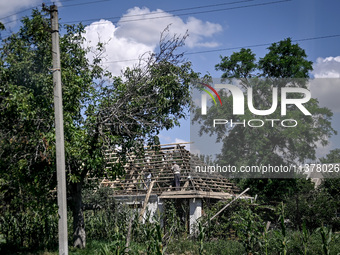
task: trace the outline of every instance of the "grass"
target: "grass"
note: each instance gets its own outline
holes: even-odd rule
[[[212,240],[204,242],[204,247],[203,254],[210,255],[238,255],[246,253],[245,248],[242,243],[235,240]],[[197,240],[184,239],[173,239],[168,246],[165,254],[172,255],[199,255],[200,244]],[[113,244],[108,241],[93,241],[88,242],[85,249],[78,249],[71,247],[69,249],[69,255],[93,255],[100,254],[99,252],[103,246]],[[295,231],[288,231],[287,235],[290,240],[288,244],[288,254],[303,254],[303,246],[301,242],[299,232]],[[318,233],[313,233],[310,238],[308,244],[308,255],[323,255],[321,239]],[[136,243],[132,242],[130,248],[131,248],[129,255],[149,255],[145,252],[146,248],[145,244]],[[58,250],[54,251],[48,251],[8,253],[4,254],[23,255],[58,255]],[[340,245],[336,242],[332,242],[330,249],[330,254],[340,254]],[[277,244],[274,243],[277,241],[271,238],[270,243],[270,248],[267,254],[278,254],[276,248]],[[105,253],[109,255],[114,253]]]

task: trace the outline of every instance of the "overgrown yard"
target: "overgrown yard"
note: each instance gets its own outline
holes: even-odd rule
[[[115,204],[110,196],[105,196],[107,190],[100,194],[102,201],[98,200],[101,204],[101,209],[85,211],[85,224],[88,242],[85,249],[70,248],[69,254],[183,254],[191,255],[198,254],[307,254],[340,254],[339,236],[339,232],[338,218],[335,217],[328,227],[322,226],[315,228],[311,221],[307,222],[303,220],[300,226],[295,224],[287,217],[293,213],[289,204],[268,205],[252,204],[248,201],[238,201],[227,209],[216,219],[210,222],[210,217],[223,206],[222,202],[213,205],[205,211],[205,215],[197,225],[197,230],[195,236],[189,236],[186,222],[177,211],[176,203],[167,200],[165,214],[152,218],[148,217],[145,224],[138,220],[138,212],[134,209],[121,204]],[[1,237],[0,254],[20,254],[27,255],[31,254],[46,255],[58,254],[57,247],[57,218],[30,211],[25,214],[2,214],[0,227]],[[72,226],[71,215],[69,215],[69,233],[71,233]],[[71,244],[72,236],[68,236]]]
[[[185,237],[179,239],[174,239],[170,241],[164,254],[173,254],[194,255],[199,254],[234,255],[247,254],[244,246],[240,241],[232,240],[217,240],[205,241],[203,244],[203,252],[200,254],[200,243],[196,240],[186,240]],[[292,231],[288,233],[288,245],[287,254],[309,254],[313,255],[320,254],[326,254],[323,248],[323,243],[321,238],[316,232],[312,235],[306,247],[306,251],[302,240],[301,233],[297,231]],[[70,248],[69,254],[80,255],[107,254],[124,254],[122,253],[118,253],[116,247],[116,242],[112,241],[89,241],[87,247],[83,249]],[[253,254],[280,254],[279,241],[274,234],[269,237],[269,242],[267,252],[265,251],[264,247]],[[147,246],[140,243],[135,243],[133,242],[130,247],[129,254],[158,254],[156,253],[147,253]],[[58,251],[36,251],[32,252],[15,252],[3,253],[6,254],[20,254],[31,255],[35,254],[40,255],[57,255]],[[338,254],[340,251],[340,245],[333,239],[329,246],[329,254]]]

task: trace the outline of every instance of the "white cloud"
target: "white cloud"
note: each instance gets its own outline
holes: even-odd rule
[[[163,141],[163,143],[164,145],[164,142],[170,144],[179,143],[183,143],[183,144],[185,147],[185,149],[190,151],[190,145],[191,145],[188,141],[178,138],[173,139],[171,136],[164,135],[160,134],[159,137],[161,141],[161,145]]]
[[[188,141],[178,138],[175,138],[174,142],[171,143],[187,143],[185,144],[184,145],[186,150],[187,150],[191,153],[195,155],[200,155],[201,153],[201,152],[193,143],[189,143]]]
[[[116,26],[109,21],[103,20],[93,23],[86,27],[86,31],[85,36],[90,46],[95,46],[99,41],[106,44],[106,58],[104,62],[109,62],[106,67],[115,75],[119,75],[121,69],[127,66],[132,66],[138,61],[122,62],[116,62],[124,60],[135,59],[147,51],[155,51],[156,47],[159,42],[161,33],[170,23],[170,36],[174,34],[180,35],[184,35],[188,29],[189,36],[186,40],[186,46],[190,48],[197,47],[217,47],[218,43],[211,39],[214,35],[222,30],[221,25],[209,22],[205,22],[191,16],[185,21],[179,17],[165,12],[159,9],[155,11],[151,11],[147,8],[141,8],[135,7],[128,10],[126,14],[119,20]]]
[[[312,74],[315,79],[311,81],[310,86],[310,90],[313,97],[319,99],[320,106],[329,108],[333,113],[340,113],[340,106],[339,102],[340,94],[340,56],[335,57],[318,58],[313,66],[313,70]],[[325,146],[322,146],[321,143],[317,143],[316,156],[317,158],[324,157],[333,147],[332,141],[329,141],[329,144]]]
[[[312,73],[315,79],[311,81],[310,86],[310,90],[313,97],[319,99],[320,106],[327,107],[333,111],[333,113],[340,112],[340,106],[339,102],[340,94],[340,79],[333,79],[336,78],[340,78],[340,56],[336,57],[318,58],[314,65],[314,69]]]
[[[313,67],[314,69],[312,73],[313,74],[315,78],[340,78],[340,55],[336,57],[318,58],[316,62]]]
[[[175,142],[173,143],[186,143],[188,144],[184,144],[186,150],[190,151],[190,144],[188,143],[189,142],[179,138],[175,138]]]
[[[218,32],[222,31],[222,26],[220,25],[209,22],[205,22],[193,17],[189,17],[186,22],[179,17],[165,12],[159,9],[155,11],[151,11],[147,8],[134,7],[134,8],[128,10],[118,23],[117,36],[131,39],[145,44],[154,46],[159,42],[160,34],[170,23],[171,25],[171,33],[179,35],[184,35],[188,29],[189,35],[186,41],[186,45],[191,48],[199,46],[206,47],[215,47],[218,45],[215,41],[204,42],[204,38],[210,38]],[[143,15],[141,16],[132,16],[134,15]],[[132,22],[131,20],[137,20]],[[165,18],[158,18],[163,17]]]
[[[87,46],[96,47],[97,43],[100,42],[105,44],[105,52],[103,62],[105,67],[115,75],[118,76],[124,68],[133,66],[137,61],[121,61],[124,60],[132,60],[137,58],[146,52],[152,52],[155,48],[128,38],[120,37],[116,36],[117,27],[109,21],[102,20],[93,23],[85,28],[85,35],[87,42]],[[93,54],[90,54],[89,58],[93,58]]]
[[[321,79],[316,79],[312,80],[310,84],[310,88],[311,94],[313,98],[317,98],[321,107],[326,107],[330,109],[333,113],[339,113],[340,111],[340,106],[339,102],[340,94],[340,79],[328,78],[323,78]]]

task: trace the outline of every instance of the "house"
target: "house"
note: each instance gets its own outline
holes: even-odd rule
[[[202,216],[205,206],[209,203],[213,203],[218,201],[231,199],[237,196],[241,192],[236,186],[221,175],[217,173],[201,173],[195,172],[194,166],[198,164],[202,165],[198,158],[191,155],[189,151],[185,149],[185,143],[179,143],[155,146],[146,148],[142,155],[138,155],[134,154],[128,155],[128,161],[124,167],[125,175],[114,180],[104,179],[101,183],[102,186],[108,186],[114,189],[114,197],[117,202],[128,204],[135,207],[140,208],[141,217],[145,220],[146,210],[153,216],[158,212],[161,213],[165,211],[165,201],[170,200],[187,206],[188,210],[183,213],[183,219],[190,233],[194,232],[195,226],[198,219]],[[176,189],[173,183],[174,175],[172,171],[172,165],[174,161],[179,165],[181,170],[180,183],[180,189]],[[108,167],[117,163],[118,158],[116,152],[107,151]]]

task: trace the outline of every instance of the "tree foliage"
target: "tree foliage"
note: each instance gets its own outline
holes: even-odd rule
[[[256,69],[257,68],[257,64],[255,63],[256,59],[255,55],[250,49],[246,49],[242,48],[239,52],[235,52],[229,57],[227,56],[221,57],[221,63],[218,64],[214,67],[218,70],[219,70],[223,71],[222,78],[251,78],[253,73]]]
[[[273,43],[269,48],[269,52],[265,56],[259,60],[259,68],[262,72],[265,77],[286,78],[304,78],[308,77],[308,73],[312,70],[312,62],[307,60],[307,55],[303,49],[297,44],[292,44],[290,37],[277,43]]]
[[[340,149],[338,148],[336,149],[334,149],[329,152],[325,157],[321,158],[320,159],[321,162],[325,164],[330,163],[339,163],[340,161]]]
[[[322,180],[321,187],[335,199],[338,205],[338,210],[340,207],[340,182],[339,173],[336,173],[336,176],[331,178],[325,178]],[[340,163],[340,150],[338,147],[337,149],[331,150],[325,157],[321,158],[320,159],[321,163],[326,164],[335,164],[339,165]]]
[[[316,189],[303,193],[298,191],[299,194],[295,196],[293,195],[287,202],[287,210],[289,211],[289,215],[287,215],[293,224],[297,228],[301,228],[302,224],[305,223],[308,229],[313,230],[325,224],[325,225],[332,226],[338,228],[336,225],[338,221],[335,216],[336,209],[336,202],[331,195],[323,190],[314,190]]]
[[[306,116],[294,105],[287,105],[287,113],[283,118],[297,120],[298,124],[293,128],[282,127],[280,121],[274,122],[266,121],[266,119],[282,120],[281,109],[281,100],[279,96],[277,110],[270,115],[262,116],[255,115],[245,107],[245,115],[232,115],[233,99],[226,90],[220,90],[219,94],[222,100],[223,107],[218,106],[211,106],[208,110],[206,115],[201,115],[198,109],[193,120],[202,123],[200,134],[207,134],[216,136],[217,142],[222,142],[221,152],[216,157],[220,165],[252,166],[267,165],[277,166],[294,164],[298,165],[308,159],[316,159],[315,153],[318,143],[325,146],[328,142],[328,138],[337,132],[331,126],[332,113],[329,109],[319,107],[317,99],[311,99],[303,105],[311,112],[312,116]],[[297,44],[293,44],[289,38],[273,44],[268,48],[269,52],[256,62],[255,54],[249,49],[242,49],[228,57],[221,57],[221,62],[216,65],[216,69],[223,71],[222,78],[229,80],[235,78],[239,79],[239,86],[244,91],[252,87],[253,95],[253,104],[255,109],[264,110],[271,108],[273,100],[273,88],[279,89],[288,86],[292,87],[307,88],[308,80],[308,72],[312,70],[312,62],[307,60],[307,56],[304,50]],[[294,181],[288,181],[281,185],[275,180],[247,180],[257,186],[253,191],[265,192],[268,196],[276,194],[276,198],[282,197],[281,190],[274,188],[282,186],[284,194],[295,186]],[[239,125],[219,125],[212,129],[210,123],[213,123],[213,119],[231,119],[235,122],[247,122],[252,119],[261,119],[266,124],[262,127],[255,128]]]

